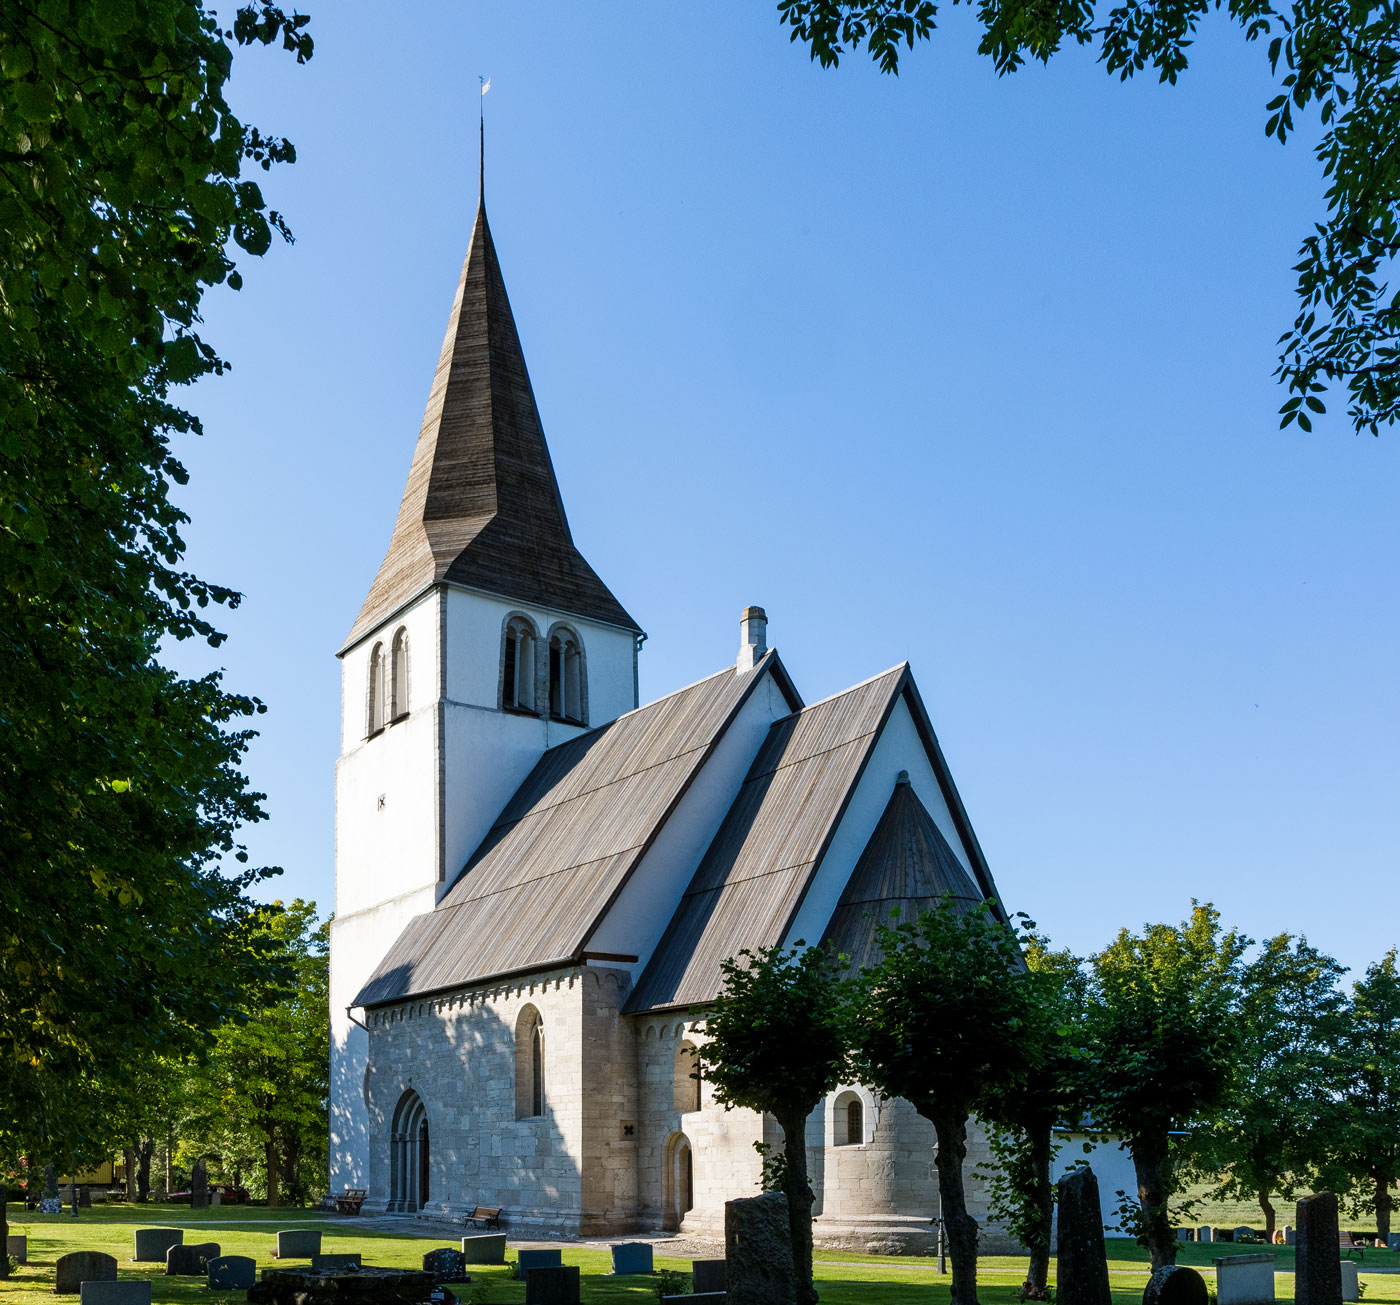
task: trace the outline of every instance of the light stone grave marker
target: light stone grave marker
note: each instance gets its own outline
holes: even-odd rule
[[[1360,1300],[1360,1289],[1358,1273],[1358,1266],[1355,1261],[1348,1260],[1340,1262],[1341,1276],[1341,1298],[1343,1302],[1356,1302]]]
[[[1274,1255],[1266,1253],[1227,1256],[1213,1259],[1217,1272],[1217,1305],[1271,1305],[1275,1300]]]

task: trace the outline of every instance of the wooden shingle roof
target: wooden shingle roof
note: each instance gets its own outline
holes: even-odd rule
[[[435,582],[448,581],[637,631],[639,627],[574,547],[483,204],[479,208],[400,508],[387,552],[345,645],[354,643]]]
[[[984,898],[910,784],[907,774],[903,772],[835,910],[822,941],[847,957],[853,970],[879,960],[876,928],[911,920],[949,899],[960,912],[974,911]]]
[[[721,987],[721,962],[744,950],[780,944],[840,821],[881,729],[908,678],[908,666],[902,666],[774,723],[731,808],[626,1006],[630,1012],[703,1003],[714,999]]]
[[[546,752],[435,910],[412,920],[356,998],[354,1004],[371,1006],[486,979],[580,959],[599,923],[747,697],[767,673],[773,673],[794,703],[798,702],[775,653],[769,653],[753,670],[740,674],[728,669]]]

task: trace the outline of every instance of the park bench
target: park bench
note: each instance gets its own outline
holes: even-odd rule
[[[471,1213],[465,1216],[463,1223],[467,1226],[486,1229],[498,1229],[501,1212],[501,1207],[489,1207],[477,1206]]]
[[[358,1215],[362,1206],[366,1199],[368,1192],[364,1189],[346,1189],[343,1194],[335,1198],[335,1207],[337,1212],[354,1215]]]
[[[1349,1258],[1354,1253],[1359,1259],[1364,1259],[1363,1243],[1357,1239],[1348,1231],[1342,1229],[1339,1233],[1339,1247],[1341,1251],[1342,1258]]]

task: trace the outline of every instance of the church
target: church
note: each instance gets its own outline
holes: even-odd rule
[[[336,908],[331,930],[331,1190],[367,1189],[366,1211],[458,1217],[479,1205],[502,1207],[502,1227],[523,1236],[602,1236],[656,1230],[722,1237],[724,1201],[757,1192],[762,1162],[754,1143],[779,1141],[775,1122],[751,1111],[721,1109],[691,1071],[724,960],[745,948],[827,940],[858,962],[868,954],[876,922],[914,914],[945,897],[1002,905],[907,663],[809,705],[771,644],[764,610],[743,608],[734,663],[647,705],[638,703],[640,626],[574,545],[482,199],[388,550],[341,650],[342,734],[336,773]],[[933,1129],[906,1104],[851,1082],[829,1096],[806,1124],[818,1244],[877,1252],[928,1251],[938,1206]],[[989,1252],[1006,1241],[987,1221],[984,1184],[972,1172],[987,1148],[975,1125],[969,1136],[968,1195]]]

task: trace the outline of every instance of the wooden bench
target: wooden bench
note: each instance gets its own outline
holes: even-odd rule
[[[500,1207],[489,1207],[477,1206],[472,1212],[464,1217],[464,1225],[484,1229],[498,1229],[500,1216],[502,1211]]]
[[[354,1215],[358,1215],[367,1195],[367,1191],[363,1189],[346,1189],[343,1194],[335,1198],[335,1207],[337,1212]]]
[[[1339,1247],[1343,1258],[1349,1258],[1353,1253],[1360,1259],[1364,1259],[1363,1243],[1353,1237],[1349,1231],[1341,1230],[1339,1234]]]

